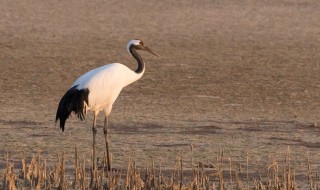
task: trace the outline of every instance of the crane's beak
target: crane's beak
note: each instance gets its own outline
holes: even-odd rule
[[[155,52],[148,47],[149,46],[144,46],[143,50],[147,51],[154,55],[158,57],[160,57],[160,55]]]

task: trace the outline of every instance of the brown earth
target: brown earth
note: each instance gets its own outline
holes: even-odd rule
[[[142,167],[153,159],[157,161],[162,160],[162,167],[173,168],[176,157],[182,155],[187,162],[191,157],[190,144],[194,147],[193,156],[196,161],[209,162],[215,161],[219,147],[236,162],[244,162],[248,150],[253,171],[265,170],[273,158],[282,160],[289,145],[297,174],[307,175],[306,153],[310,155],[313,171],[318,171],[320,167],[319,149],[320,145],[320,128],[309,125],[319,122],[320,106],[319,96],[320,92],[320,2],[316,0],[247,0],[241,1],[231,0],[171,1],[167,0],[159,1],[110,1],[94,0],[44,1],[36,0],[24,1],[2,0],[0,4],[0,90],[1,94],[0,125],[0,166],[4,165],[7,151],[11,159],[16,160],[23,156],[29,157],[40,151],[47,160],[55,160],[57,154],[66,153],[72,163],[73,149],[76,144],[83,156],[90,159],[92,135],[91,130],[92,115],[88,116],[88,126],[74,117],[67,122],[65,133],[60,132],[58,127],[54,125],[56,107],[61,97],[77,77],[89,70],[107,63],[120,62],[134,69],[136,64],[126,51],[126,44],[130,39],[139,38],[160,54],[161,58],[142,53],[147,65],[146,73],[141,80],[124,89],[116,102],[110,119],[111,145],[115,167],[122,167],[129,157]],[[99,129],[98,148],[100,156],[104,149],[102,129]],[[103,120],[102,114],[98,123],[101,128]]]

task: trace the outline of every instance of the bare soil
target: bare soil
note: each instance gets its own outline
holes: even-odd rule
[[[275,0],[261,1],[247,0],[241,1],[231,0],[171,1],[167,0],[159,1],[111,1],[93,0],[45,1],[35,0],[25,1],[1,0],[0,5],[0,136],[0,166],[4,166],[7,152],[12,160],[17,160],[23,156],[30,157],[40,151],[46,160],[55,160],[57,154],[64,152],[71,163],[75,144],[83,156],[90,159],[92,135],[91,128],[92,116],[89,114],[87,123],[79,121],[74,117],[67,121],[66,130],[63,134],[54,123],[56,108],[61,97],[77,77],[89,70],[108,63],[120,62],[134,69],[136,64],[126,51],[126,45],[129,40],[135,38],[141,39],[163,57],[158,58],[146,53],[142,53],[148,68],[141,80],[125,88],[116,102],[112,111],[110,129],[111,149],[115,167],[123,167],[129,157],[142,167],[152,160],[161,161],[164,168],[173,168],[176,158],[180,155],[188,162],[191,156],[190,146],[192,143],[194,160],[209,163],[215,160],[219,149],[223,148],[227,156],[231,155],[235,162],[244,162],[249,151],[252,172],[265,170],[273,158],[283,160],[287,147],[290,147],[293,164],[303,183],[303,176],[307,174],[306,154],[310,156],[313,171],[319,171],[320,128],[311,124],[319,122],[320,108],[319,96],[320,92],[320,2],[316,0]],[[99,118],[98,148],[100,156],[104,152],[104,143],[102,130],[103,116]]]

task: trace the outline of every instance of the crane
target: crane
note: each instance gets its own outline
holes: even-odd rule
[[[108,127],[108,118],[111,112],[113,104],[124,87],[136,81],[142,77],[145,71],[145,63],[140,54],[136,51],[140,50],[149,52],[154,55],[159,57],[159,55],[153,51],[140,40],[138,39],[133,39],[128,42],[127,46],[127,50],[136,60],[138,65],[136,70],[134,71],[122,64],[118,63],[113,63],[102,66],[92,70],[82,75],[73,83],[71,87],[60,100],[57,110],[55,123],[56,122],[60,121],[60,129],[64,131],[66,121],[73,112],[80,120],[84,120],[88,110],[93,112],[94,117],[92,126],[93,138],[93,142],[92,146],[93,150],[92,156],[93,162],[93,168],[95,168],[96,138],[97,129],[96,128],[96,122],[99,111],[103,111],[105,115],[104,126],[103,131],[104,131],[106,147],[108,171],[110,171],[111,168],[109,152]]]

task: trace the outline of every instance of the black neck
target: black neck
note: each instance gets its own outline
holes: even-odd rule
[[[136,70],[134,71],[138,74],[142,72],[143,72],[145,65],[142,58],[137,52],[134,46],[132,44],[129,49],[132,56],[137,60],[138,66]]]

